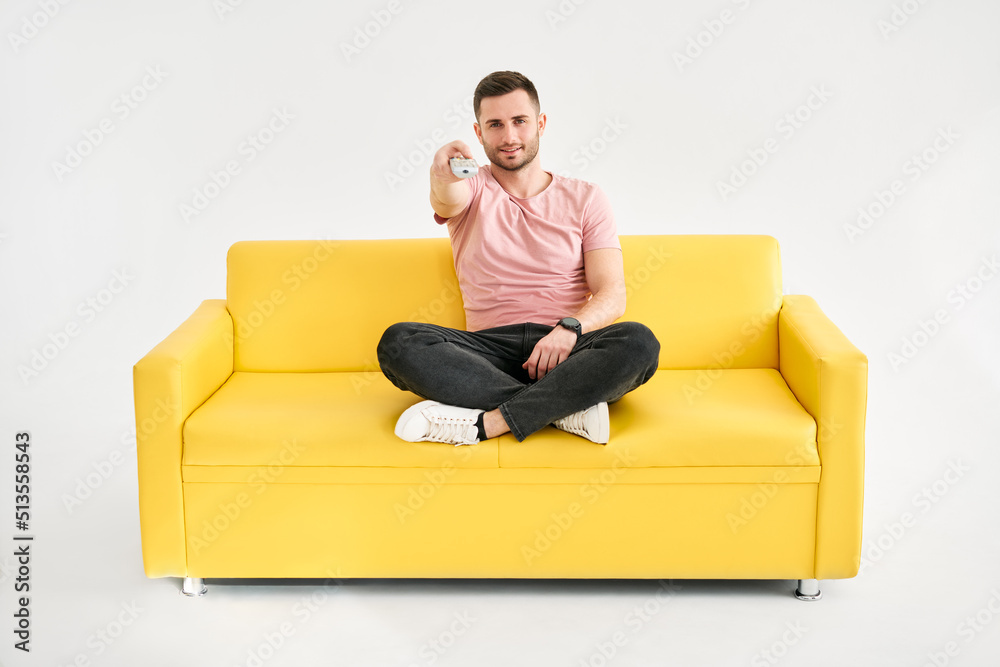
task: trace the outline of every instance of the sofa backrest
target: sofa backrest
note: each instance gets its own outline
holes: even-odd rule
[[[377,371],[376,346],[385,328],[397,321],[423,321],[464,329],[465,319],[448,238],[425,239],[318,241],[243,241],[232,244],[227,257],[227,307],[234,320],[234,365],[236,371]],[[658,236],[621,236],[629,305],[622,319],[640,321],[650,327],[661,341],[660,368],[777,368],[777,310],[782,299],[778,243],[770,236],[733,235],[666,235]]]
[[[623,250],[627,300],[625,313],[621,319],[639,321],[651,328],[661,345],[658,369],[778,368],[777,316],[782,302],[782,287],[779,245],[774,237],[763,235],[690,235],[624,236],[620,237]]]
[[[393,240],[243,241],[232,244],[227,256],[227,306],[235,322],[234,370],[255,371],[340,371],[379,370],[375,348],[386,327],[397,321],[427,321],[451,327],[464,328],[464,311],[447,238]]]

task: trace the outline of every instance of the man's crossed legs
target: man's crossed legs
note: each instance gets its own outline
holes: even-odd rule
[[[457,420],[463,428],[480,413],[498,408],[511,432],[519,442],[543,427],[606,403],[614,402],[649,380],[656,371],[660,344],[647,326],[634,322],[620,322],[583,334],[568,357],[538,380],[531,380],[523,365],[539,340],[552,330],[552,326],[530,323],[511,325],[470,332],[417,322],[403,322],[389,326],[378,345],[378,361],[385,376],[396,386],[441,405],[437,408],[442,420]],[[419,404],[410,410],[424,411],[435,404],[418,408]],[[448,406],[470,409],[449,411]]]

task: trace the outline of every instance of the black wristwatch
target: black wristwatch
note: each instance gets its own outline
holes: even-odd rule
[[[577,334],[577,339],[579,339],[582,334],[582,325],[577,319],[570,317],[565,317],[558,322],[559,325],[573,331]]]

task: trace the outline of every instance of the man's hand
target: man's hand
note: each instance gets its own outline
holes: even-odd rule
[[[440,184],[449,184],[458,182],[462,180],[452,172],[450,164],[450,159],[456,157],[473,159],[473,153],[469,146],[464,142],[460,140],[456,140],[442,146],[435,154],[432,160],[431,169],[432,178]]]
[[[578,338],[576,333],[560,325],[556,325],[553,330],[544,337],[537,343],[528,359],[521,367],[528,370],[529,376],[532,380],[540,380],[557,365],[568,358],[576,343]]]
[[[443,218],[448,219],[460,213],[468,203],[470,196],[470,188],[458,177],[451,170],[450,159],[456,157],[463,157],[472,159],[473,155],[469,146],[460,140],[456,140],[444,145],[435,153],[430,170],[430,200],[433,210]]]

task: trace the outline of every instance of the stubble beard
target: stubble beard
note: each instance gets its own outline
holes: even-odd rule
[[[522,144],[522,159],[514,165],[505,159],[505,154],[497,147],[484,148],[491,163],[507,171],[515,172],[522,169],[532,162],[536,158],[539,148],[539,135],[536,131],[535,135],[528,143]]]

